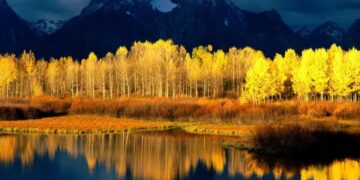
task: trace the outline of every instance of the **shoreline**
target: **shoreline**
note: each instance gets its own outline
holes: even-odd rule
[[[33,133],[48,134],[112,134],[128,132],[135,132],[156,131],[176,129],[180,129],[191,134],[216,135],[224,136],[249,137],[253,135],[259,127],[266,126],[302,125],[309,129],[313,126],[325,127],[334,132],[343,132],[351,134],[360,134],[360,123],[355,120],[313,119],[315,120],[301,119],[296,122],[283,120],[285,121],[278,124],[272,123],[264,123],[242,124],[218,122],[186,121],[154,120],[147,120],[131,118],[117,118],[108,116],[92,115],[65,115],[63,116],[52,117],[29,120],[19,120],[15,121],[11,120],[0,120],[0,133],[25,133],[29,134]]]
[[[315,149],[320,149],[329,152],[325,155],[332,157],[342,156],[353,153],[359,158],[360,154],[356,153],[359,149],[353,147],[353,143],[360,141],[360,123],[354,120],[350,121],[332,120],[321,119],[323,120],[298,120],[306,122],[282,122],[279,124],[268,124],[264,123],[256,124],[232,124],[228,123],[186,122],[135,119],[121,118],[115,118],[106,116],[90,115],[67,115],[63,116],[31,120],[15,121],[0,121],[0,135],[13,134],[13,135],[20,134],[30,135],[34,134],[47,135],[95,135],[118,134],[124,134],[129,135],[133,133],[166,131],[173,130],[179,130],[192,135],[204,135],[234,138],[233,140],[224,142],[224,147],[240,149],[260,155],[265,156],[291,157],[300,155],[306,158],[312,154],[323,155],[323,151],[312,151]],[[333,142],[343,146],[339,148],[333,149]]]
[[[201,134],[227,136],[241,136],[248,135],[250,129],[244,128],[249,126],[245,125],[231,125],[222,123],[218,124],[211,123],[189,122],[177,122],[153,120],[130,119],[126,118],[117,118],[94,115],[66,115],[63,116],[30,120],[12,121],[0,120],[0,133],[23,134],[31,134],[35,133],[40,134],[114,134],[119,133],[142,132],[161,131],[165,130],[180,129],[191,134]]]

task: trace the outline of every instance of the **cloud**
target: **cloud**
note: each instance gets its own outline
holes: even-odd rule
[[[231,0],[236,4],[243,9],[248,9],[254,11],[262,11],[272,9],[276,9],[282,16],[284,20],[288,23],[292,25],[303,25],[314,26],[328,20],[334,21],[343,26],[348,26],[353,23],[355,19],[360,18],[360,1],[358,0],[295,0]]]
[[[45,18],[50,19],[68,19],[80,13],[83,8],[88,4],[90,0],[8,0],[9,5],[23,18],[30,21],[35,21],[39,19]]]

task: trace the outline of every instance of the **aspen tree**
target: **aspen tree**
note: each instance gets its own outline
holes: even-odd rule
[[[345,54],[347,65],[346,67],[349,71],[351,82],[350,84],[351,94],[348,94],[353,96],[352,99],[354,101],[358,101],[358,97],[360,90],[360,51],[358,51],[358,50],[354,48],[350,50]]]
[[[94,98],[95,98],[95,82],[96,70],[98,58],[95,53],[91,52],[88,57],[86,61],[86,68],[87,82],[87,86],[89,90],[91,93],[91,97]]]
[[[32,95],[39,96],[37,95],[42,95],[42,90],[40,85],[36,78],[37,74],[36,70],[35,57],[34,53],[30,52],[24,52],[21,56],[20,58],[25,68],[25,70],[27,77],[27,83],[30,91],[29,93],[30,97]]]
[[[347,63],[345,60],[344,54],[342,48],[335,45],[332,45],[330,49],[328,50],[329,54],[329,58],[331,62],[330,65],[330,71],[329,90],[329,94],[332,100],[334,100],[334,96],[337,100],[337,96],[342,98],[348,96],[351,92],[350,86],[351,82],[351,77],[349,71],[347,67]]]
[[[60,69],[59,67],[59,63],[58,61],[53,59],[53,61],[52,59],[48,65],[48,66],[46,74],[47,83],[49,87],[50,91],[50,95],[53,96],[57,96],[59,95],[58,82],[58,73]]]
[[[271,78],[270,67],[270,61],[261,57],[257,59],[256,59],[254,64],[250,70],[248,72],[246,77],[245,94],[245,98],[249,99],[253,102],[260,103],[258,102],[265,101],[265,99],[271,95],[269,89],[271,85],[268,80]]]
[[[314,51],[311,49],[307,49],[302,52],[302,55],[300,63],[293,71],[292,77],[293,89],[294,92],[300,99],[306,97],[304,98],[308,101],[309,99],[309,95],[312,91],[312,86],[314,83],[312,82],[311,73],[310,67],[313,66],[314,55]]]
[[[328,89],[329,79],[329,59],[327,51],[323,48],[316,50],[314,56],[315,54],[313,61],[312,66],[309,67],[311,73],[310,73],[312,81],[312,85],[314,89],[315,93],[321,94],[320,95],[320,97],[323,102],[324,98],[324,95]]]
[[[16,65],[14,61],[14,56],[4,55],[6,56],[0,56],[0,87],[3,92],[2,91],[3,97],[4,95],[7,99],[9,97],[10,89],[10,83],[14,81],[16,79],[17,75]]]

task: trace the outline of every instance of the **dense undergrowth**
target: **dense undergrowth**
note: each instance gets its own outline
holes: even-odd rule
[[[23,98],[1,99],[0,102],[0,119],[7,120],[18,120],[35,119],[47,117],[59,116],[68,114],[68,110],[70,109],[71,105],[70,101],[63,100],[55,98],[43,97],[39,97],[35,98]]]
[[[301,117],[316,119],[326,118],[356,120],[360,120],[360,104],[347,102],[312,102],[288,101],[263,104],[253,104],[251,103],[243,104],[236,100],[218,99],[176,99],[176,100],[164,98],[122,98],[109,100],[91,99],[61,99],[50,97],[23,98],[19,98],[0,100],[0,119],[11,120],[15,120],[34,119],[38,118],[71,114],[72,115],[84,114],[91,115],[103,115],[116,117],[171,120],[176,121],[197,121],[239,123],[263,123],[267,122],[272,123],[276,123],[283,120],[295,120]]]

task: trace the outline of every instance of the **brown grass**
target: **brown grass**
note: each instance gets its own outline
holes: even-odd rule
[[[47,118],[36,120],[14,121],[0,121],[0,127],[1,131],[10,132],[36,132],[59,133],[74,133],[111,132],[115,132],[133,130],[144,130],[165,129],[175,127],[181,125],[171,122],[163,122],[148,121],[128,119],[120,119],[108,117],[92,116],[76,115],[78,116],[65,116],[59,117]]]
[[[338,119],[345,119],[360,120],[360,105],[359,103],[343,102],[301,102],[303,103],[299,103],[299,113],[303,115],[308,115],[312,117],[320,118],[327,117],[334,117]]]
[[[107,115],[115,117],[144,118],[174,120],[194,120],[218,122],[243,122],[266,121],[282,119],[289,115],[293,116],[299,114],[294,104],[265,104],[261,105],[249,104],[242,104],[237,101],[233,100],[220,99],[216,100],[200,99],[196,100],[192,99],[176,99],[176,100],[161,98],[120,98],[122,99],[110,100],[92,100],[78,99],[73,101],[70,111],[71,114],[88,114]]]
[[[49,97],[37,97],[33,98],[0,100],[0,119],[14,120],[23,119],[29,119],[70,114],[75,115],[103,115],[122,118],[131,118],[165,120],[178,121],[191,121],[251,124],[258,123],[279,122],[283,120],[315,119],[330,118],[335,119],[360,120],[360,104],[356,103],[340,102],[335,103],[331,102],[310,102],[288,101],[263,104],[241,104],[238,100],[218,99],[181,99],[153,98],[123,98],[107,100],[93,99],[61,99]]]
[[[234,125],[216,124],[202,124],[198,125],[193,125],[182,128],[186,131],[191,133],[202,134],[220,135],[233,136],[238,136],[249,137],[254,130],[256,129],[256,125]]]

